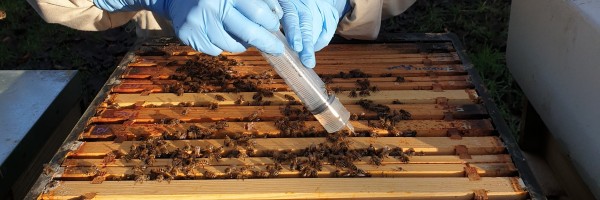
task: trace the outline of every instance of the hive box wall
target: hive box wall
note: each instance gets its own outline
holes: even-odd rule
[[[572,1],[553,0],[549,1],[533,0],[512,1],[511,18],[509,28],[507,55],[507,63],[511,72],[540,116],[559,143],[565,147],[567,156],[571,158],[575,167],[596,197],[600,198],[600,161],[600,133],[600,105],[600,77],[600,11],[600,1]]]

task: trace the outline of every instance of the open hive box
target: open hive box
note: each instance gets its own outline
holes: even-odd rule
[[[462,55],[459,45],[447,35],[395,35],[381,40],[389,43],[332,44],[318,53],[316,71],[328,85],[331,94],[335,94],[352,114],[352,123],[357,133],[340,132],[328,135],[303,106],[257,51],[253,49],[240,54],[215,57],[203,55],[171,39],[154,39],[143,42],[127,55],[84,116],[28,194],[32,198],[50,199],[89,198],[162,198],[250,199],[338,198],[449,199],[518,199],[535,198],[535,184],[528,180],[529,171],[498,113],[488,111],[496,109],[486,96],[478,82],[479,78]]]

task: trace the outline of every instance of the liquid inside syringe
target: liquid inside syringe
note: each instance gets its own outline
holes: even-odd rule
[[[283,55],[275,56],[261,52],[264,57],[273,67],[278,74],[294,92],[305,106],[323,126],[327,132],[332,133],[340,130],[345,127],[352,133],[354,133],[354,127],[349,123],[350,114],[335,95],[328,93],[324,83],[318,75],[311,69],[304,67],[300,61],[296,52],[291,49],[287,43],[285,36],[280,32],[276,32],[275,36],[284,43],[285,49]]]

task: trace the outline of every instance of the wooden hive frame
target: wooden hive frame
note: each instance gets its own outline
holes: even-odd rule
[[[291,101],[296,97],[277,76],[263,77],[272,70],[256,50],[219,58],[232,65],[233,77],[250,77],[258,90],[274,91],[272,95],[262,95],[260,102],[253,91],[227,92],[238,87],[230,80],[220,81],[220,86],[208,85],[200,88],[208,92],[197,93],[195,86],[187,84],[181,68],[189,61],[205,57],[185,46],[163,46],[173,40],[155,39],[142,42],[120,64],[29,193],[28,198],[53,199],[86,198],[91,197],[116,199],[145,198],[271,199],[318,198],[471,199],[514,199],[539,198],[537,187],[502,119],[498,115],[497,110],[479,83],[479,77],[463,54],[453,35],[383,35],[380,41],[393,43],[357,44],[332,44],[317,54],[317,73],[321,75],[351,113],[357,114],[352,123],[359,134],[332,141],[311,115],[289,114],[290,110],[301,111],[303,107]],[[314,162],[315,152],[322,152],[342,143],[348,152],[358,152],[350,167],[343,167],[336,159],[324,158]],[[174,155],[198,155],[193,166],[172,171],[173,181],[153,180],[176,162],[184,162]],[[391,125],[377,124],[382,113],[367,107],[378,105],[405,115],[403,119]],[[166,153],[151,160],[134,155],[142,146],[157,145]],[[322,165],[308,174],[289,159],[282,159],[281,155],[295,155],[297,161]],[[379,88],[368,95],[352,97],[351,93],[366,79],[370,82],[368,89]],[[286,129],[276,123],[296,123],[302,118],[301,132]],[[210,138],[182,134],[191,130],[210,130]],[[384,149],[396,149],[395,153],[383,156]],[[280,169],[272,170],[281,163]]]

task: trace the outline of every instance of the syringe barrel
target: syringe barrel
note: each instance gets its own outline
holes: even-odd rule
[[[350,114],[335,95],[329,94],[324,83],[318,75],[312,69],[304,67],[301,63],[297,53],[290,48],[284,36],[280,31],[273,34],[284,43],[285,49],[283,55],[275,56],[261,52],[266,59],[274,68],[278,74],[294,92],[305,106],[323,126],[329,133],[337,131],[346,126],[349,120]]]

